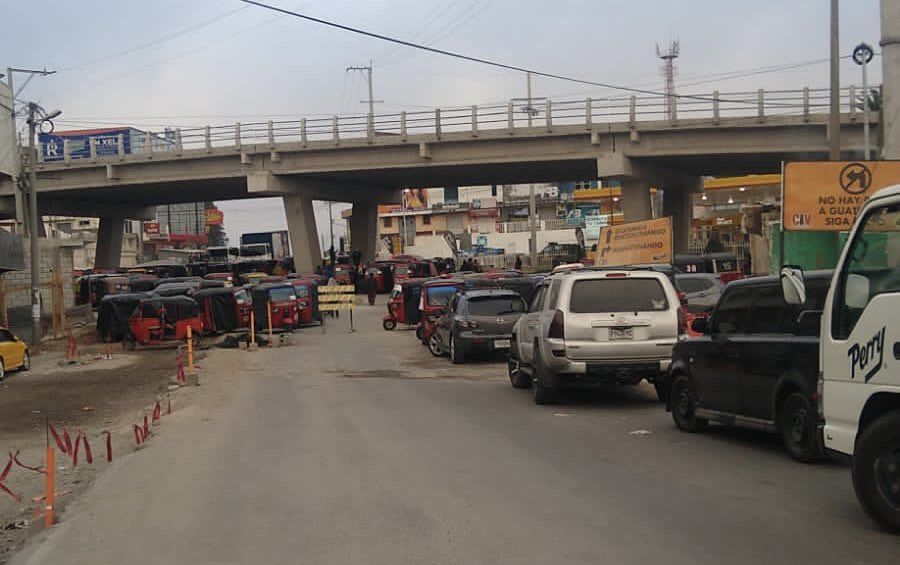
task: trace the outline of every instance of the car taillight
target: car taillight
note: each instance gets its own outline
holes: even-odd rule
[[[565,339],[564,320],[564,315],[562,310],[557,309],[554,314],[553,318],[549,327],[548,338]]]
[[[678,334],[679,336],[687,334],[688,330],[687,317],[683,308],[679,307],[677,310],[677,316]]]

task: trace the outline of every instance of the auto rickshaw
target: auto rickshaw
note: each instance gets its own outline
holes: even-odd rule
[[[334,277],[337,284],[342,285],[348,285],[353,284],[354,276],[354,269],[353,265],[344,263],[339,263],[335,266],[334,273]]]
[[[98,274],[96,275],[90,275],[88,279],[88,293],[89,299],[92,309],[96,310],[99,306],[100,301],[104,296],[118,294],[130,293],[130,282],[127,276],[107,274]]]
[[[212,273],[208,273],[203,277],[208,280],[213,280],[222,281],[226,287],[233,286],[234,282],[234,276],[229,272],[216,272]]]
[[[205,334],[218,334],[230,332],[240,328],[249,328],[250,320],[250,313],[253,306],[251,295],[245,288],[233,287],[224,287],[199,289],[192,295],[200,307]]]
[[[315,280],[308,278],[292,278],[287,281],[294,287],[297,298],[299,314],[298,319],[298,326],[314,324],[316,323],[321,324],[322,320],[318,302],[318,284]]]
[[[128,322],[128,331],[124,337],[124,346],[128,349],[133,349],[139,345],[164,345],[175,346],[187,339],[187,328],[191,327],[193,343],[198,346],[203,329],[203,323],[198,304],[194,299],[186,296],[160,297],[156,296],[140,300]]]
[[[288,331],[293,331],[297,326],[299,307],[295,290],[293,285],[287,282],[279,283],[262,283],[250,288],[255,319],[255,326],[258,331],[268,328],[268,309],[271,308],[271,327]]]
[[[249,272],[240,274],[240,279],[243,285],[255,285],[261,283],[263,279],[269,276],[266,272]]]
[[[435,322],[443,315],[452,296],[465,287],[463,279],[446,278],[430,279],[422,285],[420,302],[421,318],[416,330],[417,337],[426,345],[434,332]]]
[[[395,284],[387,304],[388,315],[383,318],[383,328],[389,331],[395,329],[398,323],[403,323],[414,327],[420,320],[420,313],[419,309],[422,287],[426,279],[409,279]]]
[[[160,280],[158,276],[144,273],[131,273],[127,275],[130,282],[130,293],[150,292],[158,285]]]
[[[154,294],[147,292],[107,295],[99,302],[96,328],[100,339],[106,341],[121,341],[128,332],[129,328],[129,320],[135,309],[141,300],[152,298]]]

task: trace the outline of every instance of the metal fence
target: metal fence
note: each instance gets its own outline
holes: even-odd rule
[[[663,95],[641,95],[573,100],[547,100],[533,106],[534,111],[516,102],[368,115],[338,115],[328,118],[314,117],[284,120],[174,129],[174,143],[162,149],[146,142],[140,152],[126,154],[121,141],[116,156],[99,156],[101,160],[149,157],[156,153],[180,155],[184,151],[212,152],[216,149],[225,148],[240,151],[247,145],[274,151],[279,143],[292,143],[303,149],[311,144],[339,146],[345,140],[363,140],[372,144],[389,140],[406,141],[411,137],[439,140],[446,134],[464,133],[475,138],[483,132],[507,132],[511,135],[549,133],[562,126],[582,126],[589,131],[599,125],[616,123],[667,122],[674,128],[687,119],[694,126],[705,123],[715,127],[727,119],[730,126],[738,119],[763,123],[770,117],[801,116],[808,121],[815,114],[827,113],[829,103],[829,90],[804,88],[797,90],[752,91],[726,93],[682,94],[671,100]],[[841,112],[861,116],[866,94],[853,86],[841,88]],[[91,141],[90,161],[95,161],[99,158]],[[64,163],[72,162],[72,156],[64,146]],[[146,132],[147,139],[151,140],[160,133]]]

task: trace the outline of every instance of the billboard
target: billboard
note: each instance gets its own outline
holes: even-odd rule
[[[224,220],[224,213],[216,207],[205,208],[205,225],[209,226],[218,225],[222,225]]]
[[[670,217],[666,217],[603,227],[600,229],[595,262],[596,266],[619,266],[639,264],[672,263],[673,257],[673,241],[672,222]]]
[[[858,212],[869,197],[881,188],[900,183],[900,161],[866,161],[846,162],[835,161],[831,162],[791,162],[784,165],[782,179],[782,217],[784,230],[829,231],[849,231]]]
[[[13,108],[12,101],[12,96],[10,90],[6,84],[0,83],[0,172],[9,175],[13,177],[18,168],[16,161],[16,138],[15,125],[12,119]]]
[[[64,142],[68,141],[69,153],[72,159],[90,158],[90,138],[95,139],[97,156],[114,156],[118,154],[118,139],[121,134],[123,138],[124,153],[128,154],[132,152],[131,128],[112,128],[69,132],[45,133],[39,134],[43,160],[47,162],[60,161],[64,159]]]

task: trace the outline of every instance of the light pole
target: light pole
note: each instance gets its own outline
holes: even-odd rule
[[[29,229],[31,285],[32,327],[31,343],[34,351],[40,345],[41,336],[40,317],[41,313],[40,294],[40,257],[39,253],[40,217],[38,210],[36,176],[37,153],[35,149],[35,136],[37,128],[49,124],[48,133],[53,131],[52,119],[60,115],[61,111],[57,110],[48,113],[36,103],[30,102],[28,106],[28,116],[26,121],[29,130],[28,159],[29,173],[28,177],[29,215]]]
[[[869,134],[870,114],[869,91],[867,77],[867,65],[873,59],[874,53],[872,47],[865,43],[862,43],[854,48],[852,57],[855,62],[862,67],[862,80],[864,112],[864,160],[870,160],[870,138]]]

